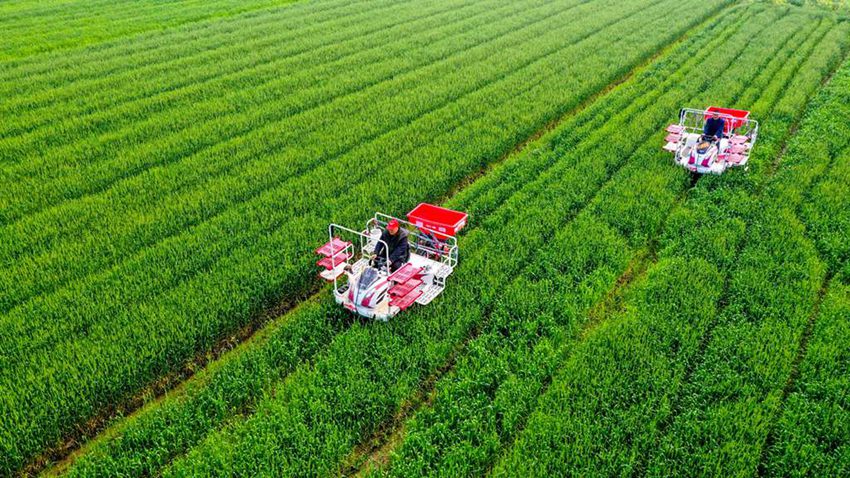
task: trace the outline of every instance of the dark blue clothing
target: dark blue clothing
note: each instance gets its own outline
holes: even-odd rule
[[[706,122],[704,126],[704,135],[709,136],[720,138],[722,137],[725,126],[725,122],[723,118],[709,118]]]
[[[387,243],[389,259],[391,263],[392,270],[395,270],[409,260],[410,255],[407,231],[400,228],[398,232],[394,235],[390,234],[388,230],[384,230],[380,238],[384,242],[379,242],[376,247],[374,252],[378,258],[384,258],[384,243]]]

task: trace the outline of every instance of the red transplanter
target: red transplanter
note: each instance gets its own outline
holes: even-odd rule
[[[425,203],[421,203],[408,213],[405,220],[377,212],[367,221],[364,229],[357,230],[330,223],[328,230],[328,242],[314,251],[321,256],[317,263],[322,269],[318,276],[333,283],[335,301],[352,312],[367,318],[385,321],[415,304],[427,305],[445,289],[447,279],[457,266],[459,253],[456,235],[466,224],[468,214]]]
[[[678,123],[667,125],[663,149],[674,154],[674,160],[676,164],[685,168],[696,174],[721,174],[731,167],[747,167],[748,160],[758,135],[759,123],[751,118],[749,111],[711,106],[704,110],[685,108],[680,111]]]

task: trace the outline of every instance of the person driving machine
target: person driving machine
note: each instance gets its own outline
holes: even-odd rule
[[[705,123],[703,131],[703,137],[707,140],[719,140],[723,137],[725,126],[725,122],[718,112],[714,111],[709,119]]]
[[[387,254],[389,257],[389,263],[390,271],[394,272],[397,270],[409,260],[410,256],[409,244],[407,231],[401,229],[398,221],[393,219],[388,222],[386,229],[381,234],[380,239],[374,251],[372,262],[373,267],[380,269],[386,266]],[[385,253],[385,245],[386,243],[387,252]]]

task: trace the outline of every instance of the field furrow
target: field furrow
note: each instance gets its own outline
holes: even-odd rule
[[[665,3],[646,9],[638,2],[587,5],[594,14],[578,28],[578,34],[546,45],[541,37],[531,39],[529,45],[516,45],[503,60],[514,66],[513,72],[466,96],[388,134],[382,134],[345,155],[345,164],[318,168],[314,176],[303,175],[285,187],[276,187],[233,209],[225,221],[205,223],[205,240],[196,235],[180,234],[133,258],[131,263],[97,276],[81,289],[79,283],[48,298],[28,302],[15,327],[34,342],[26,362],[19,362],[20,355],[4,352],[4,387],[14,391],[3,399],[4,423],[5,444],[13,447],[6,456],[22,458],[21,449],[37,451],[47,436],[51,442],[96,414],[108,404],[120,403],[145,385],[174,370],[215,341],[254,319],[263,308],[307,289],[311,281],[304,274],[313,267],[299,245],[321,236],[321,224],[332,210],[336,220],[361,218],[363,205],[392,211],[408,204],[398,192],[405,189],[417,191],[417,197],[436,197],[477,169],[494,160],[544,124],[572,108],[662,46],[696,19],[679,19],[679,27],[656,37],[643,35],[640,30],[669,22],[657,15],[667,7]],[[369,183],[350,186],[382,169],[392,188],[363,195]],[[15,431],[35,419],[42,423],[25,437]],[[32,318],[66,328],[57,336],[53,327],[35,327]],[[588,78],[564,73],[592,68],[599,73]],[[247,186],[275,171],[267,167],[261,175],[252,178]],[[422,179],[421,171],[432,170],[436,173]],[[618,52],[619,61],[609,62],[612,53]],[[294,197],[290,191],[310,193]],[[39,338],[57,337],[56,343]],[[467,142],[474,130],[476,141]],[[373,158],[388,158],[382,164]],[[123,359],[130,353],[135,361]]]
[[[159,29],[165,26],[173,27],[218,17],[227,17],[264,8],[272,8],[287,4],[290,0],[263,0],[247,2],[228,0],[202,1],[194,0],[171,1],[138,5],[133,2],[87,2],[79,1],[47,6],[42,2],[30,2],[26,4],[4,4],[0,14],[0,25],[11,34],[0,48],[0,62],[15,64],[19,60],[45,53],[98,43],[115,38]]]
[[[850,474],[850,337],[846,321],[850,304],[850,9],[846,0],[520,0],[4,0],[0,7],[0,241],[0,476],[315,476],[400,477],[429,476],[842,476]],[[460,261],[439,298],[381,323],[363,319],[339,306],[326,283],[317,278],[316,247],[327,240],[329,222],[357,228],[376,211],[398,216],[420,203],[438,204],[470,214],[458,239]],[[688,108],[730,107],[758,121],[758,140],[729,136],[733,162],[748,156],[747,166],[702,176],[677,166],[662,146],[681,137],[667,126]]]
[[[659,135],[651,135],[641,154],[646,159],[642,165],[625,173],[619,184],[614,183],[585,215],[585,220],[606,226],[609,234],[598,234],[611,242],[587,242],[590,235],[585,228],[577,228],[558,242],[559,248],[540,262],[543,270],[535,276],[555,283],[544,286],[546,298],[542,304],[527,298],[508,302],[503,312],[504,318],[458,368],[457,373],[446,380],[445,388],[437,393],[433,409],[424,411],[405,427],[407,438],[393,457],[387,474],[398,476],[441,474],[472,476],[486,473],[492,461],[520,430],[538,394],[545,390],[554,367],[570,353],[576,340],[582,341],[604,322],[604,314],[615,312],[622,304],[622,289],[641,277],[641,271],[655,260],[653,235],[662,229],[665,213],[682,200],[686,182],[676,175],[671,176],[661,153],[656,153]],[[776,45],[778,55],[792,52],[800,39],[780,23],[776,29],[761,35],[745,30],[729,35],[758,38],[761,45]],[[580,256],[563,251],[601,251],[623,251],[621,260],[598,260],[591,268],[581,261],[570,262]],[[735,78],[741,90],[766,76],[758,67],[750,73],[758,76],[749,79],[734,67],[716,76],[720,79]],[[726,88],[725,93],[713,92],[709,88],[692,100],[703,101],[700,96],[722,98],[724,93],[735,97],[734,89]],[[663,97],[652,102],[661,112],[672,108],[671,99]],[[746,52],[736,63],[748,64],[763,54],[758,52]],[[568,304],[550,297],[584,298],[582,302]],[[540,330],[532,326],[539,320],[543,320]],[[553,279],[562,274],[567,274],[567,280]],[[811,34],[806,31],[799,34],[803,39]],[[693,78],[693,72],[686,71],[684,76]],[[700,60],[700,67],[712,68]],[[658,165],[647,169],[646,163]]]
[[[673,214],[662,239],[658,265],[651,267],[646,278],[638,284],[617,319],[603,325],[588,338],[566,363],[549,391],[542,399],[525,432],[495,470],[495,475],[528,476],[546,476],[566,467],[577,472],[638,475],[646,473],[647,462],[675,411],[678,393],[689,380],[689,369],[698,358],[703,337],[711,329],[724,295],[725,265],[733,262],[746,237],[746,223],[735,215],[759,204],[747,204],[748,188],[760,181],[758,176],[770,173],[759,168],[761,172],[741,183],[737,190],[716,189],[714,180],[699,184],[681,210]],[[833,39],[847,34],[841,26],[833,27],[828,36],[813,34],[814,43],[802,50],[820,52],[806,60],[807,53],[784,68],[792,74],[801,65],[821,73],[803,81],[794,81],[777,96],[771,93],[775,88],[766,87],[760,104],[773,112],[762,111],[761,116],[776,125],[784,124],[785,130],[774,128],[762,135],[765,148],[758,156],[758,163],[773,163],[772,153],[792,128],[793,114],[805,105],[806,92],[814,91],[840,57],[835,50]],[[716,211],[719,205],[730,210],[723,214],[705,215],[709,211]],[[813,45],[831,45],[832,51],[821,52]],[[652,472],[671,473],[670,468],[659,467]]]

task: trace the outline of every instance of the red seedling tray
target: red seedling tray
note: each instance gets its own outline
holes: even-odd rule
[[[333,239],[319,248],[314,251],[318,254],[328,257],[332,256],[337,254],[351,244],[350,242],[344,241],[336,237],[333,238]]]

